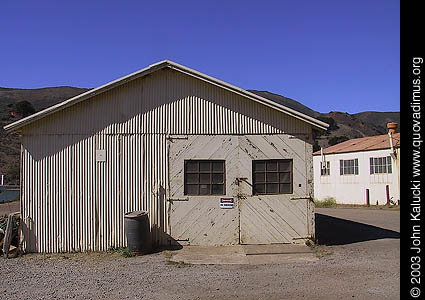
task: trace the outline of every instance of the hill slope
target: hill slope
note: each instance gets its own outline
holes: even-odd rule
[[[16,111],[16,104],[23,101],[27,101],[31,103],[35,110],[38,111],[79,94],[89,89],[70,87],[57,87],[34,89],[24,89],[0,88],[0,175],[4,173],[6,183],[11,184],[19,184],[19,171],[20,143],[18,134],[7,134],[2,127],[17,120],[22,116],[13,116],[12,113]]]

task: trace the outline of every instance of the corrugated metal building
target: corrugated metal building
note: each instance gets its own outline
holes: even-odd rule
[[[47,252],[105,250],[126,245],[123,223],[125,213],[134,210],[148,210],[155,245],[174,243],[197,245],[296,243],[314,234],[314,207],[311,201],[313,172],[312,161],[312,129],[326,129],[326,124],[269,100],[170,61],[162,61],[144,69],[72,98],[7,126],[6,130],[20,133],[22,137],[21,158],[21,210],[23,221],[24,249],[30,252]]]

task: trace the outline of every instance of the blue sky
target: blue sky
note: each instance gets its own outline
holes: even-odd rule
[[[353,113],[364,111],[400,111],[400,32],[399,1],[387,0],[329,1],[183,1],[25,1],[7,0],[1,2],[0,33],[0,87],[31,88],[59,86],[95,87],[164,59],[169,59],[245,89],[267,90],[296,100],[320,112],[339,111]]]

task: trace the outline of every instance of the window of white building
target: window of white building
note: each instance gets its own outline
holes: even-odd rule
[[[340,160],[340,175],[357,175],[359,174],[358,165],[358,159],[356,158],[357,159],[344,160]]]
[[[385,157],[374,157],[376,158],[371,157],[370,160],[370,174],[383,174],[388,173],[386,174],[392,173],[392,163],[391,158],[392,157],[389,156]]]
[[[321,176],[329,176],[330,174],[330,162],[328,161],[323,161],[325,162],[320,162],[321,174]]]

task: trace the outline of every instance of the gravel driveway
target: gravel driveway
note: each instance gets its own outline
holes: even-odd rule
[[[399,211],[386,210],[345,208],[343,209],[316,209],[317,235],[320,243],[325,245],[316,248],[320,259],[314,262],[273,265],[192,265],[172,264],[167,261],[167,252],[157,253],[146,256],[126,258],[117,253],[62,254],[50,255],[30,254],[19,258],[0,260],[2,278],[0,282],[0,299],[199,299],[370,299],[399,299],[400,288],[399,284],[400,268]]]

